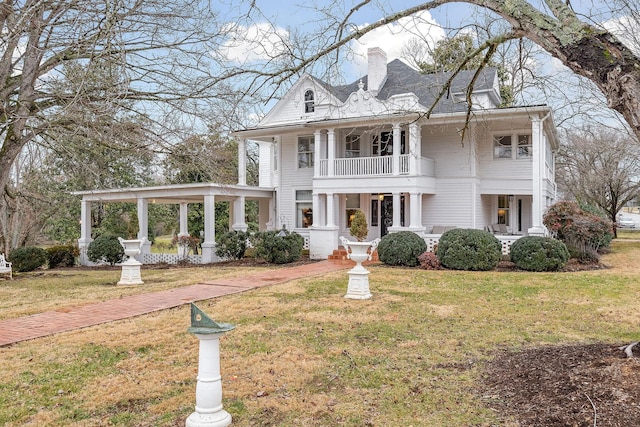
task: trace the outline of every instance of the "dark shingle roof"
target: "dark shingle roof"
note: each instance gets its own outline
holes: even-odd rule
[[[387,79],[376,97],[381,100],[386,100],[395,95],[406,93],[414,93],[419,99],[420,104],[428,108],[432,105],[441,89],[450,77],[452,73],[444,73],[422,74],[398,59],[395,59],[387,65]],[[466,111],[466,103],[460,102],[454,102],[453,97],[445,95],[434,109],[434,113],[445,113]],[[494,68],[484,68],[480,73],[473,88],[477,91],[492,89],[496,71]],[[473,77],[475,70],[466,70],[460,72],[453,80],[450,92],[455,93],[463,93]],[[327,86],[332,93],[344,103],[350,94],[357,91],[360,79],[350,84],[341,86]],[[364,76],[361,80],[368,88],[368,77]]]

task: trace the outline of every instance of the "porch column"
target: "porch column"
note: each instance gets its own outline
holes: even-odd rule
[[[81,265],[88,265],[89,262],[86,254],[88,247],[92,240],[91,235],[91,202],[83,198],[81,202],[81,211],[80,220],[81,236],[78,241],[80,262]]]
[[[314,133],[314,178],[321,176],[321,131],[317,129]],[[315,207],[314,210],[315,212]]]
[[[246,147],[246,139],[241,139],[238,143],[238,185],[242,185],[242,186],[246,185],[246,169],[247,164]]]
[[[178,235],[181,236],[185,235],[189,235],[188,230],[188,204],[185,202],[181,202],[179,206],[179,226],[180,230]]]
[[[151,254],[151,243],[148,237],[148,199],[142,198],[137,198],[137,208],[138,224],[139,228],[137,238],[145,241],[141,247],[141,255],[147,254]]]
[[[422,218],[421,214],[422,210],[422,193],[410,193],[410,222],[409,227],[413,230],[422,229]]]
[[[334,213],[335,205],[335,194],[331,193],[327,193],[326,198],[326,227],[336,227],[335,220],[335,211]]]
[[[335,172],[334,170],[335,156],[336,148],[335,129],[329,129],[327,133],[327,151],[328,149],[327,168],[328,172],[327,174],[329,177],[333,177]]]
[[[532,226],[528,231],[528,235],[545,235],[545,230],[542,221],[543,212],[542,185],[544,161],[542,157],[544,154],[542,120],[538,118],[532,118],[532,148],[533,152],[532,167]]]
[[[233,230],[246,231],[248,227],[245,221],[245,196],[238,196],[234,199],[233,206],[234,204],[233,215],[233,223],[232,228]]]
[[[215,250],[216,243],[215,242],[215,195],[204,195],[204,240],[201,245],[202,251],[202,263],[206,264],[211,263],[216,261]]]
[[[392,227],[395,228],[400,228],[401,226],[401,207],[400,205],[401,201],[401,197],[400,193],[393,193],[393,222]]]
[[[313,218],[312,227],[317,227],[321,224],[319,224],[320,202],[320,195],[317,193],[313,193],[312,196],[312,211],[313,213],[312,220]]]
[[[401,131],[400,124],[394,122],[393,127],[393,151],[392,155],[393,165],[393,175],[396,176],[400,174],[400,160],[401,138]],[[395,198],[394,201],[395,204]],[[395,223],[395,217],[394,220]]]
[[[421,139],[420,128],[417,123],[411,123],[409,126],[409,143],[410,165],[410,174],[418,176],[422,174],[421,167]]]

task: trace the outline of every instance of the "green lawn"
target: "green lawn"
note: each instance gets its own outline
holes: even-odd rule
[[[232,426],[516,426],[488,408],[477,385],[483,364],[499,349],[516,349],[532,346],[603,342],[617,345],[638,340],[640,317],[636,304],[640,297],[639,262],[640,242],[616,240],[611,253],[603,257],[610,269],[584,272],[556,273],[427,271],[376,266],[370,268],[371,301],[345,300],[346,272],[338,272],[199,303],[215,319],[237,325],[221,339],[224,407],[234,418]],[[0,425],[105,426],[181,426],[195,404],[198,339],[186,332],[190,314],[186,306],[149,315],[22,343],[0,350]],[[46,286],[52,298],[61,293],[59,304],[73,301],[71,278],[86,271],[63,271],[59,281],[50,276]],[[143,279],[187,284],[193,269],[154,271],[143,270]],[[11,283],[0,281],[0,291],[10,285],[14,303],[37,287],[42,277],[34,276]],[[113,271],[91,276],[99,290],[115,280]],[[28,305],[38,307],[37,298],[31,298]]]

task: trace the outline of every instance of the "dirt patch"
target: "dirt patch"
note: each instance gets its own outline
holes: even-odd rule
[[[490,407],[506,418],[513,417],[523,427],[529,426],[624,427],[640,425],[640,360],[636,346],[636,357],[628,359],[618,345],[596,344],[568,346],[547,346],[516,352],[500,352],[483,370],[480,394]]]

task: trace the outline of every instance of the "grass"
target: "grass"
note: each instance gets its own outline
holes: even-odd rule
[[[603,261],[613,267],[606,270],[557,274],[553,273],[425,271],[371,266],[371,301],[344,300],[346,273],[338,272],[199,303],[200,307],[217,320],[235,324],[237,328],[221,337],[224,408],[234,417],[233,426],[513,426],[514,422],[498,418],[485,404],[476,384],[484,363],[498,349],[517,349],[531,346],[602,342],[618,344],[638,340],[640,283],[637,264],[640,242],[618,240]],[[0,348],[0,425],[103,426],[181,426],[194,407],[199,340],[187,332],[190,311],[183,307]],[[14,304],[43,285],[60,304],[76,303],[71,288],[88,281],[85,271],[67,270],[56,277],[24,276],[14,282],[0,282],[0,301],[6,301],[5,287],[10,286]],[[173,270],[143,270],[143,280],[158,288],[174,282],[176,287],[217,273],[215,269],[194,268]],[[93,291],[79,290],[85,302],[101,291],[110,293],[119,273],[90,271]],[[28,296],[30,310],[43,311],[50,303]],[[2,305],[0,316],[11,317],[12,308]]]

